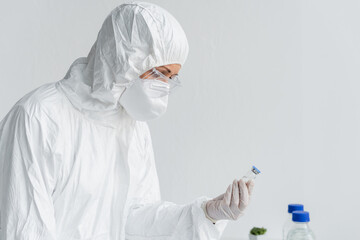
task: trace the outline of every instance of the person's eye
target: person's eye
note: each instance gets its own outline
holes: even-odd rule
[[[167,76],[168,74],[168,72],[166,71],[160,71],[163,75]]]

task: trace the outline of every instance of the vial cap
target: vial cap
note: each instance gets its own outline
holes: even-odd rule
[[[259,169],[254,166],[252,166],[252,169],[255,174],[260,174],[261,172]]]
[[[309,212],[305,211],[293,211],[292,214],[292,218],[293,222],[310,222],[310,219]]]
[[[303,204],[289,204],[288,207],[288,213],[292,213],[294,211],[303,211],[304,209],[304,208]]]

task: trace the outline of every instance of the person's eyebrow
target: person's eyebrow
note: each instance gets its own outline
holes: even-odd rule
[[[171,73],[171,70],[168,68],[164,66],[160,66],[164,68],[169,72],[167,73]]]

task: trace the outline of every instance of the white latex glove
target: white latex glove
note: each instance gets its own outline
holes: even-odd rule
[[[230,220],[236,220],[244,214],[244,209],[248,206],[254,185],[254,181],[252,179],[246,183],[242,178],[238,181],[235,179],[232,184],[229,185],[225,193],[220,195],[213,199],[206,202],[205,209],[208,217],[210,217],[212,221],[225,220],[223,219]]]

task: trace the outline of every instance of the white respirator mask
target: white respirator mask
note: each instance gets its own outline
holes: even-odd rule
[[[153,67],[152,71],[143,78],[139,78],[129,83],[124,91],[121,96],[119,101],[121,105],[125,108],[126,112],[134,119],[140,121],[146,121],[158,118],[165,113],[167,108],[168,102],[168,97],[171,91],[176,87],[180,86],[179,78],[169,78],[165,76]]]

